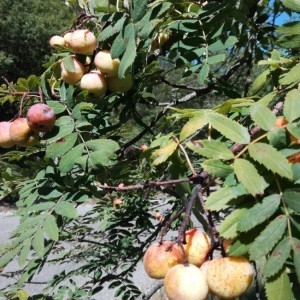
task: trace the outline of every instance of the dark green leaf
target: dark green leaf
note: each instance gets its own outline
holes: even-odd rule
[[[268,278],[275,275],[282,269],[290,254],[292,246],[290,239],[291,238],[284,238],[284,239],[279,242],[279,243],[272,252],[270,256],[268,258],[263,270],[263,273],[266,278]]]
[[[210,69],[210,66],[206,63],[204,63],[201,68],[197,79],[198,84],[200,85],[204,84],[204,83],[208,77]]]
[[[299,102],[300,97],[300,93],[297,89],[293,89],[286,94],[283,111],[284,115],[288,121],[288,122],[292,122],[297,119],[300,118],[300,100]]]
[[[300,192],[292,190],[285,190],[283,194],[283,199],[286,205],[291,209],[297,213],[300,213]]]
[[[300,281],[300,240],[294,238],[292,241],[293,255],[294,266],[296,273],[298,281],[299,283]]]
[[[148,2],[148,0],[130,0],[131,16],[134,22],[136,22],[140,20],[145,14],[146,13],[146,9]]]
[[[69,172],[76,163],[77,159],[82,155],[84,148],[84,144],[79,144],[69,151],[62,156],[58,166],[59,170],[63,173],[65,173]]]
[[[274,194],[264,198],[261,202],[256,203],[254,206],[247,210],[247,211],[244,216],[240,221],[238,225],[238,230],[242,232],[244,231],[248,231],[258,225],[262,223],[268,219],[275,213],[278,208],[280,204],[280,195],[276,194]]]
[[[249,253],[250,255],[250,259],[252,260],[256,260],[261,258],[269,253],[280,239],[281,239],[286,230],[287,224],[287,219],[285,215],[281,215],[269,223],[266,227],[255,240],[253,244],[251,245]]]

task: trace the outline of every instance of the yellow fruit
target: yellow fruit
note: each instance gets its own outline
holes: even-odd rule
[[[186,266],[182,264],[179,264],[169,269],[169,270],[166,274],[164,280],[164,290],[169,300],[202,300],[206,299],[209,289],[206,280],[205,274],[201,270],[201,269],[191,264]]]
[[[124,78],[113,77],[107,78],[108,88],[110,91],[118,93],[124,93],[131,89],[133,82],[133,80],[131,74],[127,73]]]
[[[118,69],[120,64],[120,60],[115,58],[114,60],[112,57],[110,51],[106,50],[102,50],[97,53],[94,59],[94,63],[96,67],[96,68],[100,70],[102,74],[108,77],[113,77],[117,76],[118,72]]]
[[[188,258],[188,262],[195,265],[199,267],[205,262],[208,255],[211,250],[211,244],[209,236],[204,232],[195,228],[186,231],[186,244],[183,245],[185,251]]]
[[[74,65],[74,71],[70,71],[66,69],[63,62],[61,64],[61,77],[63,81],[69,84],[75,84],[79,82],[83,76],[84,74],[84,68],[83,64],[73,57],[72,56],[72,60]]]
[[[96,72],[89,72],[84,75],[81,79],[80,84],[81,89],[86,90],[91,94],[101,97],[105,95],[106,94],[107,86],[106,79],[100,73]]]
[[[10,132],[11,122],[6,121],[2,121],[1,123],[0,121],[0,147],[5,148],[10,148],[14,146],[15,144],[15,143],[12,139],[10,135]]]
[[[253,280],[254,276],[254,270],[252,265],[246,258],[242,257],[220,257],[204,263],[200,268],[206,276],[207,281],[210,292],[214,294],[223,299],[230,299],[235,298],[240,296],[247,291],[251,284]]]
[[[37,143],[39,135],[38,132],[32,132],[28,125],[27,120],[26,118],[21,118],[21,117],[16,119],[11,123],[10,130],[10,135],[12,140],[18,145],[25,147],[31,146]]]
[[[80,29],[73,31],[70,36],[65,37],[65,39],[69,47],[77,53],[80,54],[91,54],[97,47],[97,40],[94,34],[90,30],[86,29]]]
[[[184,258],[184,254],[182,250],[179,246],[175,245],[170,241],[165,241],[161,244],[157,243],[151,245],[145,252],[143,260],[144,268],[148,276],[152,278],[159,279],[164,278],[168,270],[175,265],[183,262]],[[168,249],[171,247],[170,251]]]
[[[50,43],[51,47],[54,47],[58,45],[58,46],[62,46],[65,47],[66,45],[65,41],[63,37],[58,35],[55,35],[51,37],[49,41],[49,45]]]

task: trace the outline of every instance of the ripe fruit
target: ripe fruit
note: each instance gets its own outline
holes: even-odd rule
[[[65,47],[66,45],[65,41],[63,37],[58,35],[55,35],[51,37],[49,41],[49,45],[50,43],[51,47],[54,47],[58,45],[58,46],[62,46]]]
[[[15,144],[15,143],[11,138],[10,134],[10,130],[11,122],[6,121],[2,121],[1,123],[0,121],[0,147],[5,148],[9,148],[14,146]]]
[[[105,95],[107,90],[107,83],[105,78],[99,73],[94,71],[93,73],[93,71],[86,74],[81,78],[80,85],[81,89],[86,90],[93,95],[101,97]]]
[[[102,72],[101,73],[108,77],[113,77],[117,76],[118,72],[120,61],[119,59],[113,59],[111,56],[111,55],[110,51],[106,50],[102,50],[97,53],[94,59],[94,63],[97,69],[98,69]]]
[[[26,147],[31,146],[37,143],[38,139],[39,136],[37,132],[32,132],[30,129],[26,118],[19,117],[12,122],[10,128],[10,135],[12,140],[18,145]]]
[[[168,270],[172,267],[184,261],[184,254],[182,250],[179,246],[175,245],[170,241],[163,241],[163,244],[156,243],[151,245],[146,251],[144,255],[143,262],[145,270],[149,277],[157,279],[161,279],[164,278]],[[169,247],[172,247],[169,251]]]
[[[64,40],[66,46],[69,46],[70,40],[71,40],[72,32],[68,32],[63,36]]]
[[[182,264],[179,264],[169,269],[164,279],[164,289],[167,296],[169,300],[199,300],[206,299],[208,292],[208,286],[206,280],[205,274],[201,270],[201,269],[191,264],[186,266]]]
[[[195,265],[199,267],[204,263],[208,255],[211,250],[211,244],[209,236],[204,232],[195,228],[186,231],[186,244],[183,245],[185,251],[188,258],[188,262]]]
[[[117,92],[124,93],[128,91],[132,87],[133,81],[131,74],[127,73],[124,78],[113,77],[107,78],[108,89],[113,92]]]
[[[72,59],[74,66],[74,71],[70,71],[66,69],[63,62],[61,64],[61,77],[63,81],[69,84],[75,84],[79,82],[83,76],[84,74],[84,67],[81,62],[80,62],[76,59],[73,56]]]
[[[206,276],[207,282],[211,293],[212,293],[223,299],[230,299],[238,297],[248,290],[253,280],[254,276],[254,270],[250,262],[246,258],[242,257],[220,257],[204,263],[201,267]]]
[[[90,54],[96,49],[97,45],[97,40],[94,34],[90,30],[86,29],[79,29],[74,31],[73,31],[70,36],[69,38],[68,35],[65,39],[70,48],[79,54]]]
[[[26,116],[28,124],[31,130],[38,132],[46,132],[50,131],[53,127],[55,123],[56,117],[54,112],[52,108],[45,104],[41,103],[37,103],[30,107],[28,111]]]
[[[274,126],[275,128],[279,128],[284,126],[288,124],[288,122],[285,117],[281,117],[283,116],[277,118]]]

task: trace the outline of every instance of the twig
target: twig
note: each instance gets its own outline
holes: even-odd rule
[[[137,300],[147,300],[151,298],[163,285],[163,280],[156,280],[155,282],[146,289],[144,289],[146,290],[135,299]]]

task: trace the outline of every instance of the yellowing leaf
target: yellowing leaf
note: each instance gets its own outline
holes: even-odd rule
[[[197,115],[190,119],[183,127],[181,131],[179,140],[182,141],[184,140],[199,130],[205,126],[208,122],[205,118],[204,110],[201,114],[199,111],[199,115]]]
[[[154,159],[153,163],[154,165],[158,165],[166,161],[174,152],[177,149],[178,143],[173,140],[171,140],[168,144],[161,148],[154,151],[152,155],[152,156]]]

